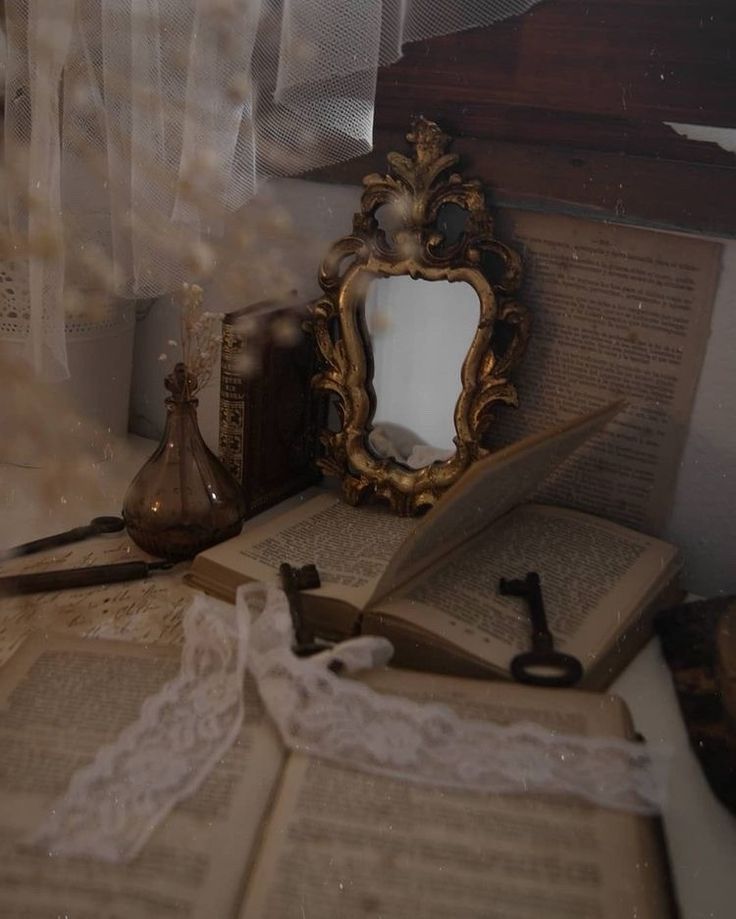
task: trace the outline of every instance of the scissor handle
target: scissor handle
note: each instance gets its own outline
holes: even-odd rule
[[[510,673],[516,681],[530,685],[545,687],[567,687],[572,686],[579,682],[583,674],[583,666],[575,656],[552,650],[548,651],[531,651],[517,654],[510,663]],[[550,673],[540,672],[540,669],[555,671]]]
[[[89,524],[73,528],[64,532],[41,538],[14,547],[1,554],[0,560],[26,555],[80,541],[92,536],[122,531],[126,527],[122,517],[106,516],[92,518]]]
[[[99,516],[92,519],[89,526],[93,535],[117,532],[123,531],[125,523],[122,517],[116,516]]]

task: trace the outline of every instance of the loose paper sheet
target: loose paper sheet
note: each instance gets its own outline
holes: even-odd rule
[[[527,355],[514,377],[520,397],[520,409],[500,409],[491,434],[497,446],[506,445],[604,403],[613,396],[623,396],[631,406],[574,457],[538,492],[538,499],[587,511],[657,535],[668,519],[697,382],[710,328],[710,315],[718,279],[721,245],[704,240],[554,215],[516,211],[503,213],[498,233],[524,255],[526,284],[521,298],[533,316],[533,329]]]
[[[182,640],[181,615],[195,593],[182,582],[183,567],[136,581],[2,598],[0,621],[0,664],[7,660],[31,631],[67,632],[81,637],[116,638],[147,643],[179,644]],[[2,575],[6,575],[116,563],[148,558],[124,534],[87,540],[83,543],[18,558],[2,564]]]

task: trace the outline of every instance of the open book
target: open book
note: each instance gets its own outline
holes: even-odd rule
[[[246,681],[246,717],[240,736],[199,790],[172,811],[131,864],[117,865],[81,858],[52,858],[24,843],[65,789],[73,772],[135,717],[143,700],[177,672],[177,653],[172,649],[124,642],[36,637],[29,639],[0,671],[0,916],[89,916],[97,919],[270,919],[355,917],[465,919],[500,913],[511,919],[568,919],[576,917],[663,919],[674,915],[658,821],[551,796],[481,795],[449,791],[361,773],[298,755],[286,755],[251,683]],[[389,671],[370,677],[376,689],[449,704],[466,716],[508,723],[529,719],[559,731],[597,736],[632,736],[625,704],[614,697]]]
[[[498,596],[499,578],[521,578],[531,569],[540,574],[550,628],[560,649],[579,658],[584,666],[583,687],[606,687],[649,635],[653,611],[680,598],[675,582],[680,565],[677,549],[656,539],[584,513],[539,505],[517,506],[558,465],[616,415],[621,404],[613,404],[552,431],[525,439],[478,462],[421,521],[393,516],[380,507],[349,507],[333,495],[320,495],[273,517],[270,521],[197,556],[187,580],[193,585],[232,602],[237,586],[249,580],[273,581],[280,564],[317,564],[323,586],[304,595],[305,616],[320,635],[339,638],[358,632],[383,635],[394,643],[396,665],[464,676],[507,676],[510,658],[529,647],[529,615],[523,599]]]

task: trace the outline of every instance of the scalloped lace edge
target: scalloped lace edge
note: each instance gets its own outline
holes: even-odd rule
[[[357,769],[413,782],[488,794],[533,792],[568,795],[599,805],[640,814],[654,814],[663,806],[668,756],[640,742],[559,734],[532,723],[503,725],[462,718],[448,707],[377,692],[365,684],[333,673],[329,665],[339,659],[342,675],[386,665],[393,651],[389,642],[376,636],[351,639],[311,658],[296,658],[291,651],[293,636],[287,599],[281,590],[252,583],[239,588],[235,607],[198,595],[184,616],[185,641],[179,674],[145,702],[137,721],[124,729],[115,741],[101,748],[92,762],[75,773],[67,790],[28,841],[60,856],[87,856],[115,862],[133,859],[172,807],[195,792],[239,735],[243,720],[243,682],[246,669],[252,673],[264,705],[287,748]]]

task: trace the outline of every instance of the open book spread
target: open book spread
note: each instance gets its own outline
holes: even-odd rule
[[[655,820],[559,798],[451,792],[360,772],[285,752],[250,682],[245,683],[246,719],[237,741],[195,795],[178,805],[131,863],[119,866],[81,858],[53,858],[26,843],[76,769],[135,718],[142,701],[174,674],[178,662],[172,650],[117,642],[50,637],[29,639],[0,672],[0,914],[135,919],[230,919],[284,919],[295,916],[377,916],[401,919],[410,911],[427,919],[488,915],[488,903],[495,903],[509,919],[638,916],[642,919],[663,919],[672,914],[665,858]],[[632,737],[626,706],[615,697],[393,671],[375,673],[367,679],[378,690],[450,705],[462,716],[508,724],[529,720],[556,731],[587,736]]]
[[[540,573],[550,627],[561,650],[579,657],[585,669],[583,685],[591,689],[608,685],[649,634],[650,620],[656,606],[676,599],[675,579],[680,566],[677,549],[659,540],[584,513],[540,505],[518,505],[557,466],[619,411],[616,403],[545,434],[528,438],[479,462],[421,521],[393,516],[379,506],[351,508],[332,495],[320,495],[196,557],[189,577],[190,583],[231,601],[238,585],[249,580],[273,581],[280,564],[317,564],[322,586],[304,596],[305,615],[322,635],[340,637],[361,632],[384,635],[395,644],[395,664],[462,675],[507,675],[510,658],[529,647],[529,615],[522,599],[498,596],[499,578],[522,578],[529,569]]]

